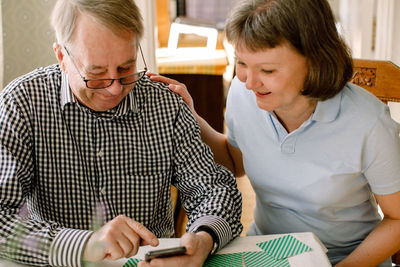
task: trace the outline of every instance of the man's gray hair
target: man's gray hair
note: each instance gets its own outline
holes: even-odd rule
[[[139,9],[133,0],[57,0],[51,16],[51,22],[56,34],[57,42],[64,45],[72,41],[74,31],[77,17],[80,13],[91,16],[101,24],[108,28],[115,33],[130,32],[135,33],[138,41],[140,41],[144,30],[142,19]]]

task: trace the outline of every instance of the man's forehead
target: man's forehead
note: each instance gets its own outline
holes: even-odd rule
[[[101,40],[97,39],[101,38],[106,41],[116,39],[121,40],[121,39],[131,43],[132,46],[137,46],[137,34],[121,26],[112,25],[108,25],[93,16],[80,13],[77,18],[74,31],[72,35],[72,42],[77,42],[81,43],[82,41],[94,46],[101,45]]]

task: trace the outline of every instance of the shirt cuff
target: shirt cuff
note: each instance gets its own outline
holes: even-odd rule
[[[52,266],[61,266],[80,267],[82,266],[81,261],[83,251],[87,241],[92,233],[92,231],[71,229],[63,229],[57,234],[50,247],[49,260],[49,264]]]
[[[213,216],[203,216],[198,219],[190,226],[189,231],[190,232],[195,232],[198,228],[202,226],[206,226],[214,231],[218,239],[218,240],[215,241],[218,243],[218,249],[220,249],[230,242],[232,238],[232,233],[231,229],[229,225],[226,221],[219,217]]]

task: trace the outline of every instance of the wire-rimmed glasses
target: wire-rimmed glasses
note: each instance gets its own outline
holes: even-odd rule
[[[71,56],[69,52],[65,46],[63,47],[79,75],[85,83],[87,88],[92,89],[103,89],[108,87],[112,85],[115,80],[118,80],[121,85],[129,85],[134,83],[138,81],[144,76],[147,71],[147,65],[140,45],[139,44],[139,48],[142,59],[144,63],[144,70],[139,71],[129,75],[118,78],[110,78],[92,79],[88,79],[83,76],[80,72],[75,63],[72,56]]]

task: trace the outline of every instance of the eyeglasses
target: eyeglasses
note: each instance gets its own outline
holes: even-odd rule
[[[144,75],[147,71],[147,65],[140,45],[139,44],[139,48],[141,56],[145,66],[144,65],[144,70],[125,76],[119,78],[111,79],[88,79],[83,76],[80,72],[68,50],[67,50],[65,46],[63,46],[63,47],[79,75],[85,83],[87,88],[92,89],[103,89],[108,87],[112,85],[115,80],[118,80],[121,85],[129,85],[134,83],[140,80]]]

